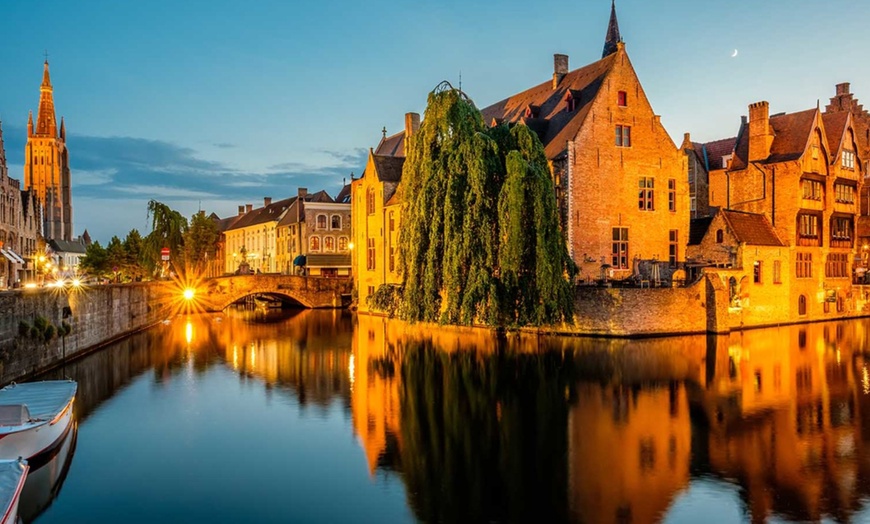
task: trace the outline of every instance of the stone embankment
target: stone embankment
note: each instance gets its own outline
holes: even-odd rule
[[[159,322],[173,313],[173,302],[178,303],[178,290],[169,283],[153,282],[89,287],[78,289],[41,289],[0,292],[0,384],[22,379],[52,368],[69,358],[80,355]]]

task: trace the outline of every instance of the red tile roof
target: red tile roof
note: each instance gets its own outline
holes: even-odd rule
[[[723,161],[723,157],[733,153],[737,141],[737,137],[732,137],[704,143],[694,143],[696,153],[698,153],[702,162],[705,161],[704,155],[706,155],[706,161],[709,166],[709,170],[720,169],[724,168]]]
[[[604,79],[615,63],[619,53],[615,53],[591,64],[567,73],[554,90],[552,79],[487,107],[482,110],[484,121],[488,124],[494,122],[524,122],[536,132],[544,145],[547,157],[552,160],[561,157],[566,153],[567,143],[577,135],[596,97]],[[569,113],[566,99],[569,91],[574,99],[575,109]],[[527,121],[525,112],[531,106],[538,115],[530,114]]]
[[[290,198],[274,202],[267,206],[255,209],[238,218],[226,231],[233,230],[274,221],[278,221],[282,215],[296,199],[295,196]]]
[[[731,210],[719,210],[738,242],[750,245],[769,246],[785,246],[785,244],[780,240],[768,219],[764,215]]]
[[[774,137],[771,147],[769,156],[760,162],[767,163],[775,163],[795,160],[801,157],[806,149],[818,109],[814,108],[794,113],[772,115],[769,119],[769,126]],[[746,169],[749,150],[749,143],[748,124],[743,124],[739,133],[734,159],[732,163],[732,170]]]
[[[849,115],[848,111],[839,113],[822,113],[822,118],[825,130],[826,139],[830,150],[832,159],[836,156],[839,151],[843,135],[844,135]]]
[[[388,156],[405,157],[404,146],[405,130],[388,137],[383,137],[378,145],[375,149],[375,154]]]

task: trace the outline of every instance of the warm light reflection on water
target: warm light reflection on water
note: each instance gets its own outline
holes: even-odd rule
[[[67,366],[63,373],[80,380],[78,451],[64,490],[42,518],[46,522],[85,519],[112,521],[298,521],[657,522],[695,523],[715,516],[722,522],[765,521],[861,521],[870,511],[870,375],[860,349],[867,346],[867,321],[810,325],[710,336],[639,340],[607,340],[494,334],[483,330],[434,328],[333,311],[273,312],[231,310],[219,315],[181,317]],[[154,484],[152,467],[174,460],[184,464],[185,475]],[[247,468],[218,474],[227,457],[245,451]],[[103,457],[125,457],[123,470]],[[218,504],[209,493],[224,493]]]

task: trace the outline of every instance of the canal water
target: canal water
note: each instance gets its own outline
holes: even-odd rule
[[[870,522],[870,359],[860,355],[868,346],[868,320],[749,331],[730,335],[629,340],[500,336],[477,330],[432,329],[337,311],[260,312],[230,309],[222,314],[175,318],[72,363],[52,375],[77,379],[76,425],[57,455],[34,471],[22,496],[21,514],[25,522],[569,522],[592,523]]]

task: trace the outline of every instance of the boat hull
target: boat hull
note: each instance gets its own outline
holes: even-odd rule
[[[60,414],[53,421],[48,421],[26,428],[9,432],[4,432],[0,428],[0,459],[15,459],[20,457],[29,459],[50,451],[61,442],[62,438],[66,435],[72,421],[74,396],[69,401]]]
[[[27,478],[29,467],[25,462],[19,461],[17,467],[21,467],[20,475],[12,493],[5,508],[0,508],[0,511],[3,511],[2,517],[0,517],[0,524],[18,524],[18,509],[21,494]]]

